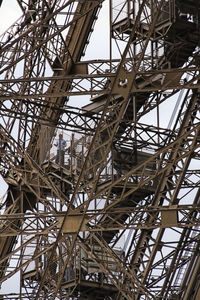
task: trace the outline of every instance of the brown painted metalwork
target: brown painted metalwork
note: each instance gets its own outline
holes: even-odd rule
[[[200,264],[199,252],[200,192],[199,186],[200,176],[199,160],[200,156],[200,127],[199,58],[200,0],[87,0],[71,1],[24,0],[16,1],[23,14],[0,38],[0,172],[8,186],[8,190],[0,199],[0,282],[2,286],[1,299],[94,299],[101,300],[186,299],[197,300],[200,294],[199,284]],[[102,7],[109,10],[109,58],[84,59],[88,44],[92,44]],[[17,279],[15,287],[10,286],[13,278]],[[63,140],[56,141],[61,133]]]

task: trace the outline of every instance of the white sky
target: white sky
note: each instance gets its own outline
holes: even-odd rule
[[[22,14],[18,4],[16,0],[3,0],[2,4],[0,8],[0,34],[1,34],[9,28],[20,16]]]

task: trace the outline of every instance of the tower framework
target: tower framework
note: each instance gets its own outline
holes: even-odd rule
[[[200,200],[199,179],[200,175],[199,160],[200,137],[199,106],[199,76],[200,0],[195,0],[54,0],[16,0],[23,14],[0,38],[0,172],[8,186],[7,194],[1,197],[0,231],[0,281],[2,285],[1,299],[65,299],[106,300],[141,299],[198,300],[200,296],[199,282],[200,268],[199,243]],[[108,31],[101,29],[109,46],[107,58],[86,59],[88,47],[92,47],[94,53],[105,46],[93,41],[100,20],[107,17],[101,13],[101,9],[108,10]],[[15,277],[17,284],[7,292],[7,282]],[[0,10],[5,2],[0,1]]]

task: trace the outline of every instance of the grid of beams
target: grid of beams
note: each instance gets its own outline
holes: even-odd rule
[[[198,165],[200,156],[199,65],[199,51],[198,47],[200,6],[199,1],[153,0],[120,1],[110,0],[110,59],[82,61],[101,8],[104,1],[97,0],[79,1],[18,1],[22,11],[22,17],[1,36],[0,101],[0,171],[8,186],[7,194],[0,199],[1,208],[0,223],[0,282],[4,284],[15,275],[19,276],[19,291],[3,295],[4,299],[81,299],[136,299],[175,299],[175,295],[182,299],[197,299],[199,291],[194,275],[199,274],[199,224],[200,220],[199,195],[200,172]],[[62,166],[53,161],[50,154],[56,135],[60,131],[71,137],[65,157],[69,160]],[[163,117],[162,106],[172,102],[177,102],[170,114],[170,123],[174,128],[160,125]],[[70,105],[69,100],[77,95],[92,96],[90,103],[81,108],[76,100]],[[80,155],[74,156],[74,148]]]

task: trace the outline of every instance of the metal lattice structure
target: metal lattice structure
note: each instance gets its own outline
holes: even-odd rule
[[[198,300],[200,296],[200,256],[199,252],[200,230],[200,170],[199,166],[200,150],[199,72],[200,64],[199,42],[200,38],[200,0],[194,0],[24,0],[16,0],[23,14],[0,38],[0,173],[8,185],[8,192],[1,198],[0,231],[0,281],[3,288],[13,275],[17,283],[8,293],[1,292],[1,299],[90,299],[140,300],[144,299],[175,300]],[[102,18],[101,9],[105,5],[109,11],[109,51],[107,59],[84,59],[88,44],[92,45],[98,19]],[[56,140],[61,132],[67,145],[64,150]],[[86,103],[82,105],[75,99],[84,97]]]

